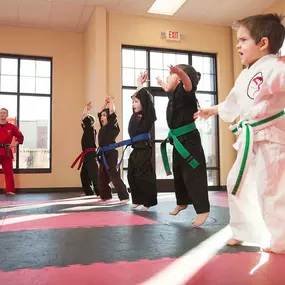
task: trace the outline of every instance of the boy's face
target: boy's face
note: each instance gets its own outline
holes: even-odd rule
[[[133,109],[135,113],[142,111],[142,107],[141,102],[138,98],[134,96],[133,98],[132,105]]]
[[[248,29],[242,26],[240,26],[237,31],[237,35],[238,43],[236,46],[238,52],[240,56],[241,62],[244,65],[250,66],[262,57],[267,53],[265,50],[262,42],[256,44],[254,39],[252,38]]]
[[[108,121],[107,119],[107,115],[105,111],[101,113],[101,119],[100,117],[101,123],[103,126],[107,125]]]

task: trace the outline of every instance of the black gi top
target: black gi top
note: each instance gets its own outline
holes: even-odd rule
[[[81,141],[82,152],[83,151],[89,148],[96,148],[96,137],[97,133],[95,129],[91,124],[91,120],[90,117],[86,116],[82,121],[83,125],[82,124],[83,133]]]
[[[147,133],[149,133],[151,130],[155,121],[157,120],[154,105],[150,95],[145,88],[141,88],[136,95],[136,97],[140,100],[142,107],[142,111],[136,113],[134,112],[130,119],[129,124],[128,131],[131,138],[140,134]]]
[[[117,121],[117,117],[115,113],[115,112],[110,115],[109,114],[109,109],[105,110],[104,110],[100,113],[98,113],[99,120],[101,128],[100,129],[98,135],[99,146],[107,146],[110,144],[116,143],[115,142],[116,138],[120,132],[120,129]],[[102,125],[101,120],[101,114],[102,112],[106,112],[107,113],[107,117],[108,123],[104,126]]]
[[[173,129],[178,128],[188,124],[194,122],[193,116],[198,110],[198,102],[196,98],[195,93],[196,87],[193,86],[192,90],[189,92],[185,91],[181,81],[172,93],[167,93],[169,100],[166,113],[168,128]]]

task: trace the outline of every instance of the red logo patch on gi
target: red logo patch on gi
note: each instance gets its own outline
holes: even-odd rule
[[[254,99],[258,94],[258,93],[261,89],[263,82],[263,77],[262,72],[259,72],[253,76],[248,85],[247,92],[248,97],[252,99]]]

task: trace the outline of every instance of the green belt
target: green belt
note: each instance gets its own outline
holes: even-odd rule
[[[232,191],[230,192],[234,195],[236,195],[240,187],[241,182],[243,179],[244,172],[247,164],[248,160],[249,151],[251,150],[250,147],[253,137],[251,134],[250,129],[264,124],[274,120],[284,115],[285,111],[284,110],[272,116],[256,122],[252,123],[248,123],[247,121],[243,121],[239,122],[237,127],[232,130],[232,133],[236,133],[241,127],[246,132],[245,135],[245,142],[243,150],[243,154],[242,158],[241,163],[236,181]]]
[[[173,142],[175,148],[178,152],[194,170],[199,164],[195,159],[184,147],[180,142],[177,137],[184,135],[193,131],[197,129],[196,128],[195,122],[186,125],[179,128],[169,130],[168,136],[161,144],[160,148],[165,171],[166,171],[167,176],[172,174],[170,168],[166,149],[166,145],[169,141],[172,138]]]

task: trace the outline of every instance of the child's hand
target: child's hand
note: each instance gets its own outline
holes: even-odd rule
[[[182,69],[176,66],[169,65],[171,66],[169,66],[170,68],[170,74],[177,74],[179,77],[182,72],[183,72]]]
[[[195,120],[199,118],[207,119],[212,116],[215,115],[215,111],[213,107],[209,107],[209,108],[198,109],[200,110],[194,114],[194,118]]]
[[[88,111],[92,108],[92,103],[93,105],[92,101],[89,101],[86,105],[86,107]]]
[[[278,62],[279,61],[283,63],[285,63],[285,56],[279,56],[278,58]]]
[[[148,75],[147,71],[143,72],[139,72],[141,73],[139,74],[137,80],[137,84],[138,86],[142,87],[145,82],[148,81]]]
[[[105,101],[106,105],[110,103],[111,101],[111,97],[110,96],[106,96]]]
[[[161,86],[163,85],[163,81],[158,77],[156,77],[157,83],[160,87]]]

